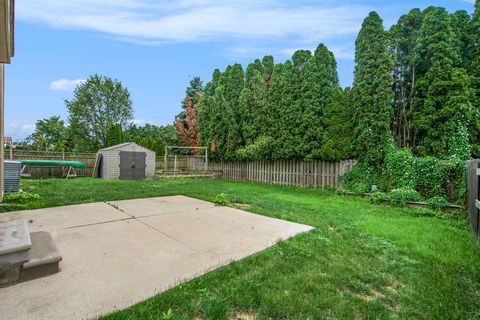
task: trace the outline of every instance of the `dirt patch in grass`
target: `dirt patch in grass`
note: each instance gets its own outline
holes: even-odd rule
[[[251,205],[250,204],[240,203],[233,203],[232,207],[239,209],[250,209],[251,207]]]
[[[254,320],[256,319],[256,315],[254,312],[250,311],[241,311],[243,312],[238,312],[230,319],[233,320]]]
[[[252,311],[240,311],[242,312],[237,312],[229,319],[232,320],[255,320],[256,318],[256,314]],[[199,316],[195,317],[194,316],[193,320],[205,320],[201,317],[197,317]]]
[[[359,297],[368,302],[372,301],[384,296],[380,291],[374,289],[370,289],[370,290],[369,294],[361,295]]]

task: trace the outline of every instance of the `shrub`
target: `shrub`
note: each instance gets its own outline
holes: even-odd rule
[[[435,210],[428,208],[418,208],[414,211],[418,216],[427,217],[433,217],[440,218],[444,218],[447,216],[441,211]]]
[[[4,203],[17,204],[26,204],[30,202],[36,201],[41,199],[41,198],[38,194],[34,194],[26,192],[19,192],[15,193],[10,193],[4,196],[3,201]]]
[[[263,136],[256,139],[255,142],[237,150],[236,155],[239,160],[263,160],[272,158],[273,149],[275,149],[275,141],[270,137]]]
[[[219,194],[213,199],[213,203],[220,206],[229,206],[231,203],[231,201],[226,194],[222,193],[220,194]]]
[[[443,197],[442,197],[436,196],[438,197],[433,197],[427,200],[427,205],[429,209],[436,210],[441,210],[448,206],[449,204],[448,200]]]
[[[441,177],[442,175],[441,187],[444,192],[444,194],[450,201],[455,202],[459,204],[463,204],[467,193],[466,188],[466,178],[465,161],[461,159],[457,158],[453,158],[448,160],[440,162]]]
[[[415,166],[415,175],[417,178],[416,184],[416,188],[421,194],[427,198],[430,198],[436,196],[443,196],[444,194],[442,187],[442,175],[441,164],[439,160],[433,157],[425,157],[416,159]]]
[[[371,199],[370,199],[372,203],[377,204],[389,199],[387,199],[387,194],[383,192],[375,192],[374,194],[373,192]]]
[[[362,193],[371,191],[371,186],[374,185],[379,184],[378,172],[364,163],[359,163],[353,167],[351,171],[347,172],[344,176],[344,185],[346,189],[356,193]]]
[[[416,191],[410,188],[399,188],[393,190],[386,195],[386,199],[390,201],[390,204],[394,206],[403,207],[406,205],[407,201],[421,201],[422,199],[421,195]]]
[[[393,148],[388,153],[385,159],[385,165],[384,163],[385,170],[383,182],[383,186],[385,190],[391,190],[397,188],[407,188],[414,189],[416,185],[415,172],[414,173],[415,165],[415,159],[409,149],[403,149]]]

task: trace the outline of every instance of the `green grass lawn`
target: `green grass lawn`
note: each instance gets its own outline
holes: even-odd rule
[[[314,226],[315,230],[280,243],[262,252],[180,285],[125,310],[108,315],[106,319],[229,319],[241,313],[255,314],[258,319],[480,319],[480,253],[465,217],[442,219],[421,216],[419,210],[395,208],[371,204],[365,199],[338,195],[331,191],[265,185],[222,180],[188,179],[153,181],[111,181],[83,178],[68,180],[51,179],[22,181],[25,191],[40,194],[42,199],[30,204],[31,208],[100,201],[179,194],[211,201],[216,195],[223,192],[234,202],[250,204],[249,211],[264,215]],[[171,309],[173,316],[166,315]]]

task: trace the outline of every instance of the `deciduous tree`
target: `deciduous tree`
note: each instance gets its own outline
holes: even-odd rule
[[[75,143],[74,148],[79,151],[94,151],[106,146],[108,132],[114,124],[118,124],[124,128],[132,118],[133,112],[132,103],[128,89],[122,86],[120,81],[107,77],[96,75],[92,75],[82,84],[76,87],[73,100],[64,100],[69,113],[69,120],[72,139]]]

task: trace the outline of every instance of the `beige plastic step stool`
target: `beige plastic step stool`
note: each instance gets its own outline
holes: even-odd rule
[[[27,223],[21,220],[17,220],[4,223],[0,223],[0,287],[14,284],[20,281],[25,281],[49,275],[59,271],[59,264],[62,259],[61,255],[50,233],[41,231],[37,232],[29,233]]]
[[[27,255],[28,261],[24,263],[21,276],[21,281],[26,281],[59,272],[59,263],[62,259],[61,255],[57,247],[53,241],[51,234],[47,232],[39,231],[41,232],[36,232],[30,233],[32,244],[32,246]]]

